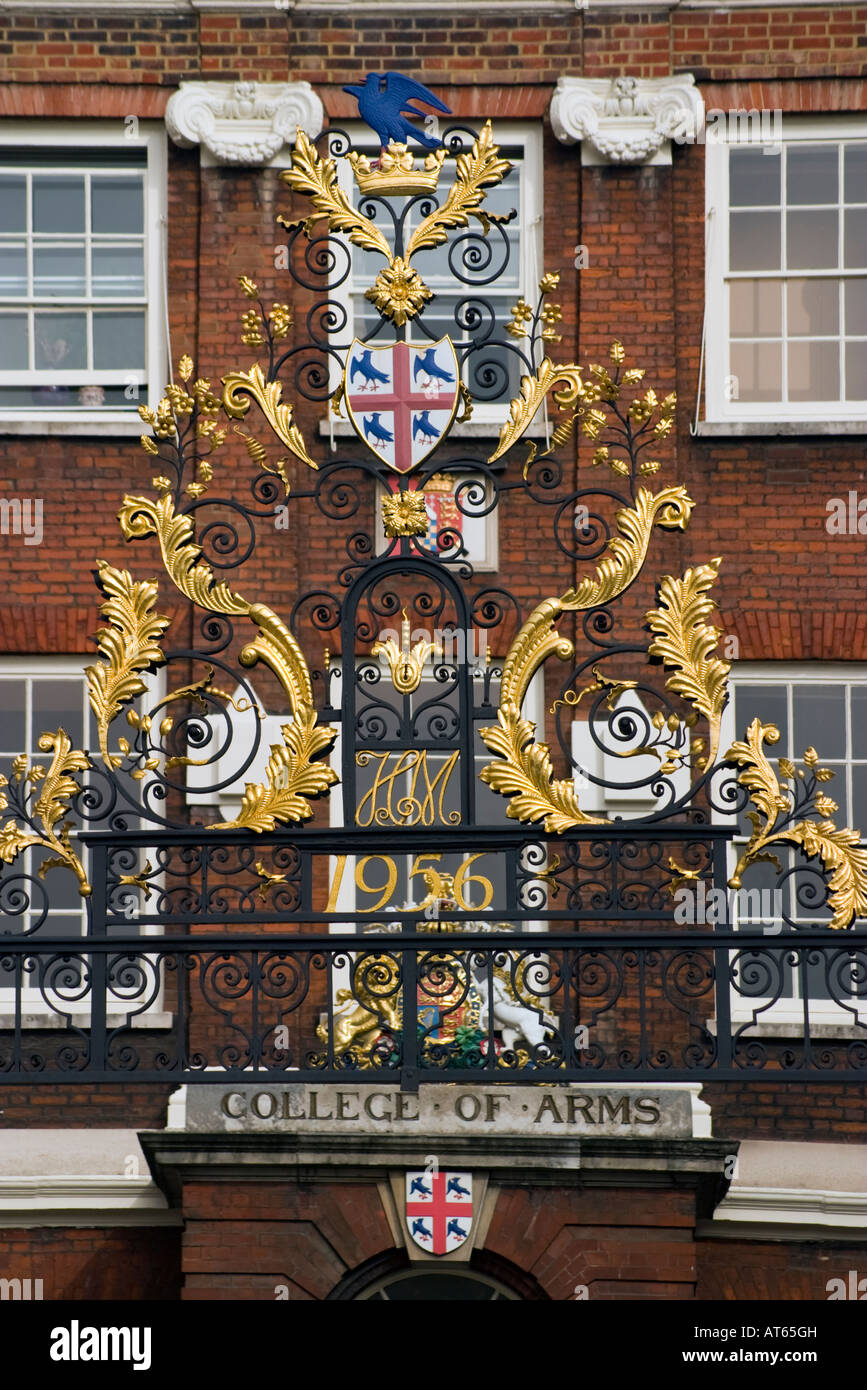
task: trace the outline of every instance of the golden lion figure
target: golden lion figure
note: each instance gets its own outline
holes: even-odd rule
[[[337,991],[333,1020],[333,1047],[335,1058],[351,1050],[363,1054],[372,1048],[379,1034],[386,1028],[398,1034],[403,1023],[400,994],[384,997],[375,994],[363,983],[359,983],[354,990],[345,988]],[[377,983],[383,990],[393,991],[399,982],[399,969],[395,960],[377,955],[364,961],[364,974],[374,973]],[[326,1048],[329,1040],[328,1019],[317,1025],[316,1036]]]

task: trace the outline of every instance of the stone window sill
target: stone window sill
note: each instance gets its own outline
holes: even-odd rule
[[[26,435],[96,437],[139,437],[146,428],[137,414],[125,412],[110,417],[103,412],[86,413],[80,412],[75,413],[59,411],[41,415],[34,413],[0,414],[0,435]]]
[[[828,421],[814,420],[801,422],[793,421],[776,422],[756,421],[735,421],[719,422],[699,421],[691,430],[696,437],[734,438],[747,437],[783,437],[867,435],[867,420]]]

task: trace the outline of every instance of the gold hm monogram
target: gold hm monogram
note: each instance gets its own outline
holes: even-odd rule
[[[462,816],[458,810],[445,811],[444,800],[450,778],[459,758],[459,750],[455,750],[447,756],[433,777],[427,761],[427,750],[410,749],[397,752],[393,751],[377,752],[362,750],[356,754],[356,766],[365,767],[372,763],[378,763],[373,784],[358,803],[356,810],[356,825],[364,827],[374,824],[413,825],[459,824]]]

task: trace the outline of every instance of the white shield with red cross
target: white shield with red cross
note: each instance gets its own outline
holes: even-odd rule
[[[348,354],[344,380],[347,409],[356,432],[382,461],[399,473],[408,473],[425,459],[447,434],[456,413],[459,397],[459,365],[451,339],[445,337],[434,343],[420,347],[403,343],[376,346],[354,339]]]
[[[414,1242],[429,1253],[436,1255],[448,1254],[466,1241],[471,1231],[473,1214],[471,1174],[464,1172],[424,1171],[406,1173],[406,1219],[410,1235]]]

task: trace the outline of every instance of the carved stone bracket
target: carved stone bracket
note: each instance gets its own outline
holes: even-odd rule
[[[173,141],[183,147],[202,146],[217,163],[241,165],[262,165],[279,153],[285,143],[293,143],[299,126],[313,139],[321,132],[324,114],[322,104],[309,82],[267,83],[251,81],[215,82],[183,82],[169,100],[166,110],[166,126]]]
[[[704,105],[691,73],[655,78],[617,77],[609,79],[589,79],[565,76],[559,79],[550,107],[552,129],[562,143],[582,142],[582,164],[612,164],[671,163],[671,139],[681,143],[694,141],[704,121]]]

